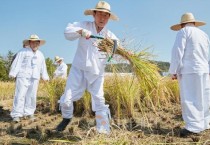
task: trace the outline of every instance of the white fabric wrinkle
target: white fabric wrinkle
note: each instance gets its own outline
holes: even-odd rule
[[[81,37],[82,36],[78,33],[76,32],[83,29],[80,25],[80,23],[76,22],[72,23],[74,24],[69,23],[66,28],[64,32],[64,35],[67,40],[71,40],[72,41],[76,39]]]
[[[69,36],[66,38],[69,40],[75,40],[71,38],[79,38],[79,40],[77,50],[75,56],[73,60],[72,65],[78,68],[79,69],[90,72],[94,74],[96,74],[100,75],[104,73],[105,63],[106,65],[106,60],[100,59],[102,57],[100,51],[99,53],[98,48],[93,45],[94,42],[98,40],[97,39],[89,38],[91,39],[86,39],[80,36],[79,37],[77,32],[77,34],[74,32],[83,29],[85,29],[92,32],[92,35],[100,36],[106,38],[104,37],[108,37],[112,39],[116,39],[116,36],[111,32],[105,28],[99,33],[97,33],[95,25],[95,22],[90,22],[86,21],[84,22],[77,22],[68,25],[65,31],[65,36]]]
[[[11,67],[9,75],[11,75],[15,77],[20,77],[31,78],[40,79],[40,78],[41,73],[44,80],[49,80],[49,78],[46,67],[45,59],[41,51],[37,50],[35,54],[31,49],[32,48],[23,48],[18,52],[17,56],[13,62],[11,66]]]
[[[209,71],[209,66],[207,66],[208,62],[208,57],[209,49],[205,49],[210,47],[209,46],[209,39],[207,35],[202,31],[196,27],[191,26],[187,26],[179,31],[176,38],[172,52],[171,62],[170,66],[169,71],[172,74],[176,74],[180,73],[182,74],[197,73],[201,72],[204,73],[208,73]]]
[[[22,58],[22,53],[17,53],[17,54],[12,64],[10,69],[9,76],[16,77],[18,72],[19,72],[19,71],[21,67],[21,63],[19,62],[22,62],[23,56]]]
[[[67,78],[67,72],[68,66],[63,62],[61,62],[61,64],[57,66],[55,71],[54,74],[54,78]]]

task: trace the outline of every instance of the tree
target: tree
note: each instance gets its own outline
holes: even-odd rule
[[[0,81],[6,81],[7,77],[8,79],[8,74],[7,74],[5,65],[4,60],[2,56],[0,56]]]
[[[10,68],[12,63],[12,61],[15,55],[12,51],[8,51],[7,57],[5,59],[5,63],[6,71],[9,73]]]
[[[46,58],[45,61],[46,61],[47,71],[50,78],[53,78],[53,74],[56,68],[55,67],[53,64],[53,60],[49,59],[51,58]]]

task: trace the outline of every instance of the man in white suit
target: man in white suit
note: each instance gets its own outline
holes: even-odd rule
[[[209,68],[208,61],[209,51],[209,47],[210,43],[209,40],[208,35],[198,28],[198,26],[205,25],[205,22],[195,20],[195,19],[192,13],[184,13],[181,19],[181,23],[172,26],[171,29],[177,31],[178,31],[174,45],[172,50],[172,54],[170,67],[169,71],[172,75],[172,79],[178,78],[180,89],[181,103],[182,111],[182,115],[185,122],[185,127],[180,132],[180,137],[187,137],[188,135],[201,133],[200,132],[210,128],[210,93]]]
[[[13,62],[12,63],[9,75],[10,78],[16,78],[16,85],[13,106],[12,110],[10,114],[13,119],[13,121],[18,122],[19,122],[21,117],[28,117],[32,120],[34,120],[35,119],[34,114],[36,108],[36,104],[37,92],[39,82],[41,74],[41,76],[43,80],[49,80],[49,77],[47,72],[45,60],[44,56],[40,50],[38,50],[39,46],[43,45],[45,44],[45,40],[41,40],[37,35],[31,35],[29,39],[24,40],[23,43],[24,44],[28,47],[21,49],[17,54]]]
[[[109,122],[110,116],[109,105],[105,105],[105,101],[103,88],[104,78],[104,69],[107,59],[100,59],[105,56],[101,54],[97,47],[92,44],[96,40],[90,37],[90,35],[94,35],[104,37],[108,37],[112,39],[117,39],[115,35],[105,27],[110,19],[113,20],[118,20],[118,17],[111,12],[110,6],[107,2],[103,1],[99,1],[94,9],[85,10],[84,15],[92,15],[95,21],[88,21],[69,23],[65,30],[65,35],[66,39],[71,41],[78,39],[78,45],[77,49],[68,78],[66,87],[65,91],[60,100],[60,103],[63,120],[56,128],[57,131],[63,131],[69,123],[73,115],[73,102],[79,100],[83,94],[86,89],[90,92],[92,99],[92,110],[96,112],[96,127],[98,132],[107,134],[110,133],[110,126]]]

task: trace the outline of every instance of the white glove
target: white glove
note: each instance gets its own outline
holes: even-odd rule
[[[82,29],[82,33],[81,36],[86,38],[87,40],[91,35],[91,31],[84,29]]]

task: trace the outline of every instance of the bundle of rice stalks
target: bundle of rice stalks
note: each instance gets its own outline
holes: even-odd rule
[[[159,72],[158,74],[159,68],[155,64],[151,62],[148,58],[152,55],[144,50],[138,53],[132,53],[128,50],[119,46],[118,46],[115,53],[116,54],[120,55],[123,59],[128,60],[131,65],[134,73],[139,80],[139,81],[143,90],[143,87],[145,91],[148,90],[150,90],[156,86],[160,78]],[[111,55],[114,44],[112,40],[107,38],[102,40],[98,43],[98,48],[102,51],[106,52],[110,55]]]
[[[167,104],[165,103],[170,103],[170,99],[169,99],[171,94],[162,81],[162,77],[160,76],[159,71],[160,71],[157,65],[153,63],[150,59],[152,57],[151,53],[148,52],[147,49],[141,51],[137,53],[133,53],[130,51],[120,46],[119,45],[114,53],[120,56],[124,59],[128,61],[129,61],[130,64],[134,74],[137,78],[139,81],[141,97],[139,101],[137,101],[141,109],[143,105],[144,106],[153,106],[153,109],[155,109],[155,106],[161,106],[162,103]],[[112,54],[112,50],[114,45],[114,42],[110,39],[106,38],[98,42],[97,46],[100,50],[101,51],[108,53],[110,55]]]

